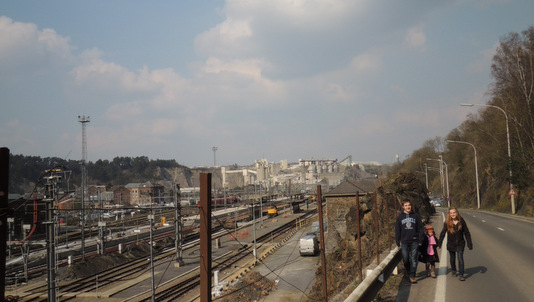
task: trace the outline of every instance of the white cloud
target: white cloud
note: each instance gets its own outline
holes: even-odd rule
[[[224,11],[225,21],[202,34],[194,41],[198,53],[205,57],[215,57],[227,62],[237,58],[262,60],[271,66],[261,74],[274,79],[291,79],[320,74],[345,67],[354,58],[378,48],[395,48],[405,42],[396,38],[392,31],[406,31],[411,30],[407,36],[407,46],[424,51],[425,36],[419,24],[427,13],[444,4],[432,4],[418,5],[416,10],[412,6],[384,1],[351,0],[335,1],[301,0],[296,1],[277,0],[268,2],[254,1],[227,1]],[[400,12],[407,12],[402,19]]]
[[[54,30],[48,29],[38,30],[35,24],[16,22],[6,16],[0,16],[0,68],[3,74],[9,74],[9,81],[16,81],[24,80],[28,75],[48,73],[61,69],[65,66],[72,63],[73,57],[71,53],[73,47],[69,45],[69,39],[58,35]]]
[[[361,54],[357,56],[352,59],[349,66],[357,72],[361,74],[366,74],[367,76],[370,72],[375,73],[380,70],[381,70],[382,66],[382,51],[375,49],[374,50]]]
[[[206,61],[204,69],[206,73],[217,73],[228,72],[240,74],[248,76],[257,79],[261,79],[261,68],[262,62],[259,60],[233,60],[228,62],[224,62],[216,57],[211,57]]]
[[[143,107],[139,103],[135,102],[133,103],[119,104],[115,104],[109,107],[106,111],[104,115],[105,118],[111,121],[128,123],[135,119],[140,117],[143,113]]]
[[[81,85],[86,85],[90,83],[97,86],[101,89],[117,90],[118,89],[123,90],[126,92],[133,92],[152,91],[158,88],[157,82],[153,80],[151,75],[146,67],[136,73],[131,71],[124,67],[111,62],[106,62],[100,59],[93,59],[75,67],[72,71],[72,73],[77,83]]]
[[[207,56],[213,55],[220,56],[230,56],[234,55],[238,52],[245,53],[248,48],[246,43],[246,39],[251,37],[254,34],[248,20],[238,20],[230,17],[214,28],[198,36],[195,40],[195,48],[198,52]]]
[[[39,29],[35,24],[15,22],[0,16],[0,70],[14,71],[0,78],[10,81],[17,80],[22,84],[14,88],[0,80],[1,96],[12,96],[0,114],[4,122],[0,131],[0,141],[18,142],[16,136],[29,139],[24,145],[30,150],[64,150],[73,137],[79,137],[79,125],[68,118],[82,114],[91,115],[89,153],[92,158],[109,158],[122,155],[175,156],[180,160],[178,152],[190,151],[188,162],[202,162],[198,149],[206,150],[209,163],[210,146],[217,145],[223,150],[235,150],[232,162],[242,162],[265,155],[276,154],[276,160],[299,153],[312,156],[315,150],[328,155],[331,145],[342,154],[355,154],[364,148],[354,141],[366,139],[366,145],[381,146],[381,142],[400,139],[404,136],[427,136],[414,130],[442,134],[462,112],[453,101],[455,95],[466,95],[464,84],[484,90],[486,81],[477,76],[487,71],[494,49],[486,50],[471,65],[453,65],[456,53],[449,52],[450,57],[443,57],[443,46],[450,41],[440,40],[440,21],[458,15],[450,0],[436,2],[365,0],[276,0],[270,1],[226,0],[222,18],[218,24],[211,19],[195,27],[202,32],[189,33],[188,39],[168,46],[169,66],[163,59],[154,63],[147,55],[135,59],[112,43],[104,44],[104,38],[86,43],[92,48],[76,51],[69,38],[61,35],[62,29]],[[172,47],[188,47],[193,38],[197,57],[195,62],[180,61],[183,50]],[[465,58],[477,56],[471,52],[477,45],[460,45],[451,40],[451,47]],[[370,151],[367,160],[379,153],[403,153],[393,148]],[[5,125],[13,115],[26,129]],[[168,22],[155,29],[170,39]],[[468,29],[466,36],[476,37],[484,44],[486,37]],[[473,81],[457,82],[467,71],[472,73]],[[72,40],[83,39],[79,32],[71,30]],[[313,148],[317,136],[323,139],[322,146]],[[31,132],[39,132],[43,138],[31,138]],[[177,69],[190,67],[188,76]],[[440,85],[454,88],[433,89]],[[447,16],[439,15],[446,7]],[[39,125],[47,124],[46,133]],[[147,40],[147,45],[160,46]],[[438,92],[443,99],[435,100]],[[79,149],[79,140],[73,147]],[[53,120],[49,116],[62,116]]]
[[[417,50],[421,51],[425,51],[426,49],[426,36],[421,25],[417,26],[409,29],[405,37],[405,44],[408,48]]]

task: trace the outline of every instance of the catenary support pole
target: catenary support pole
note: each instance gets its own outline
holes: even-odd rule
[[[183,220],[181,210],[181,206],[179,198],[180,191],[180,187],[178,184],[174,184],[173,196],[173,200],[175,207],[175,237],[176,259],[175,267],[179,267],[184,265],[183,256]]]
[[[47,259],[47,279],[48,301],[56,301],[56,260],[55,237],[54,207],[54,201],[56,200],[57,192],[57,185],[60,178],[53,172],[46,178],[46,195],[44,200],[46,204],[46,220],[44,223],[46,226],[46,237]]]
[[[153,247],[154,245],[153,236],[154,216],[152,208],[152,199],[150,199],[150,214],[148,215],[149,227],[149,236],[150,254],[150,258],[151,280],[151,302],[155,302],[155,275]]]

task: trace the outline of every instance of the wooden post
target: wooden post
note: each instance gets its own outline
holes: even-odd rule
[[[200,265],[200,302],[212,302],[211,290],[212,284],[211,273],[212,269],[211,264],[212,261],[211,248],[211,183],[211,173],[200,173],[200,199],[199,203],[200,207]]]

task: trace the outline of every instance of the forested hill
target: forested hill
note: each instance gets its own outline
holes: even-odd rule
[[[99,160],[87,163],[88,179],[88,184],[93,184],[106,185],[108,188],[115,185],[124,185],[131,182],[140,182],[164,180],[172,180],[177,181],[178,177],[182,182],[188,182],[186,175],[191,174],[189,168],[178,164],[175,160],[152,160],[145,156],[138,157],[116,157],[112,160]],[[42,173],[48,169],[59,167],[64,170],[72,171],[70,182],[74,184],[81,184],[81,160],[66,160],[55,157],[49,157],[43,158],[36,156],[32,156],[16,155],[10,154],[9,189],[9,193],[14,193],[21,194],[30,192]],[[166,171],[175,171],[180,170],[179,174],[171,175]],[[187,186],[187,183],[185,183],[181,186]]]

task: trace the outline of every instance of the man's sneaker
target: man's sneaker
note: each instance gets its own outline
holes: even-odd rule
[[[458,273],[456,271],[452,271],[452,276],[454,277],[458,276]]]
[[[465,277],[462,275],[460,275],[459,278],[460,281],[465,281]]]
[[[417,280],[415,278],[411,277],[410,279],[410,283],[415,284],[417,283]]]

